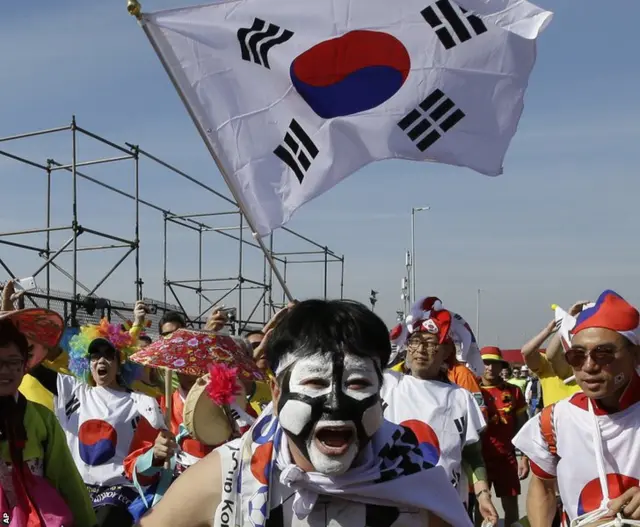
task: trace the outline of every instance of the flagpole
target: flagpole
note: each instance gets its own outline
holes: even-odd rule
[[[210,142],[205,131],[191,109],[174,76],[167,64],[163,56],[149,32],[147,27],[142,18],[141,6],[139,0],[128,0],[127,5],[128,12],[138,20],[149,41],[160,60],[172,83],[212,157],[241,213],[242,213],[257,243],[262,251],[270,266],[284,293],[289,301],[293,301],[294,299],[282,275],[277,267],[276,262],[264,243],[261,236],[257,233],[250,215],[247,214],[243,203],[231,182],[226,170]]]

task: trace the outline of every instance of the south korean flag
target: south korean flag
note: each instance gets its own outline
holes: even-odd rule
[[[523,98],[536,57],[536,38],[551,19],[551,14],[524,0],[405,0],[401,3],[384,0],[231,0],[211,4],[142,15],[141,23],[235,196],[258,234],[264,235],[287,222],[298,207],[326,191],[358,169],[373,161],[391,158],[431,161],[467,167],[492,177],[501,173],[504,156],[523,110]]]

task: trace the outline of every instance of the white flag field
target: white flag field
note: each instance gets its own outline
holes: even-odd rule
[[[253,230],[262,237],[288,221],[296,209],[371,162],[391,158],[435,162],[470,168],[489,177],[501,174],[504,157],[523,111],[523,99],[536,58],[536,39],[553,15],[524,0],[270,0],[233,0],[142,15],[142,25]]]

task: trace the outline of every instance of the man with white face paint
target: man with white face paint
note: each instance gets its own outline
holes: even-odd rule
[[[318,351],[307,357],[300,357],[294,352],[278,368],[281,390],[278,406],[280,423],[292,441],[291,450],[297,450],[309,463],[308,468],[326,474],[342,474],[350,468],[359,452],[383,423],[382,412],[378,396],[380,388],[379,368],[371,358],[361,357],[350,353]]]
[[[272,380],[273,402],[243,437],[219,448],[180,477],[157,507],[140,523],[141,527],[187,526],[286,527],[330,526],[343,527],[425,527],[444,526],[467,527],[471,525],[463,505],[443,469],[432,465],[424,458],[415,434],[408,428],[393,424],[383,418],[380,394],[383,368],[391,355],[387,329],[382,321],[362,304],[346,301],[307,300],[291,308],[270,334],[266,343],[266,356],[276,377]]]

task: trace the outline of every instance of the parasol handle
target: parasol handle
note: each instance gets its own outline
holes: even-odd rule
[[[165,369],[165,422],[168,430],[171,431],[172,402],[172,382],[173,372],[169,369]],[[165,460],[164,468],[170,471],[171,465],[170,459]]]

